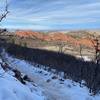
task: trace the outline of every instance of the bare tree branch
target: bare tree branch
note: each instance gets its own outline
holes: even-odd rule
[[[5,17],[6,19],[7,14],[9,13],[8,9],[8,5],[7,0],[6,1],[5,5],[6,3],[5,8],[5,9],[4,13],[0,14],[0,24]]]

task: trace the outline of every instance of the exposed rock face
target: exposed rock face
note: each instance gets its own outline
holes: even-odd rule
[[[43,38],[43,34],[42,34],[38,32],[26,31],[16,31],[16,35],[20,36],[21,37],[36,37],[38,39],[42,39]]]
[[[83,37],[82,39],[82,37],[77,39],[77,38],[74,37],[70,35],[62,33],[63,32],[51,32],[47,34],[44,34],[40,32],[26,31],[16,31],[16,35],[22,37],[29,37],[37,39],[39,39],[47,41],[58,41],[67,42],[71,43],[75,45],[83,45],[89,47],[93,47],[93,42],[92,44],[93,40],[88,39],[90,38]]]

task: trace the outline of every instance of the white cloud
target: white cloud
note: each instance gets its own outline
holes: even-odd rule
[[[10,8],[10,14],[8,16],[7,21],[13,24],[13,23],[17,23],[17,25],[21,23],[25,24],[26,23],[30,23],[30,26],[26,28],[29,28],[32,24],[34,25],[38,25],[42,27],[37,27],[37,26],[34,28],[54,28],[50,26],[59,25],[68,24],[72,24],[95,23],[100,22],[100,2],[99,0],[95,0],[95,3],[94,0],[84,0],[84,2],[81,0],[76,0],[78,1],[73,0],[67,1],[69,0],[33,0],[23,0],[25,1],[18,0],[14,0],[16,5],[13,4],[15,3],[10,0],[11,4],[12,4]],[[18,26],[22,28],[20,25]],[[26,4],[26,8],[25,6]]]

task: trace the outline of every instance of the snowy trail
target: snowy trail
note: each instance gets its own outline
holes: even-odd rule
[[[64,82],[62,82],[59,80],[59,76],[58,79],[52,79],[52,75],[53,76],[55,75],[51,73],[43,70],[44,69],[37,68],[23,60],[21,60],[7,56],[7,62],[8,62],[11,67],[12,65],[12,67],[17,69],[23,73],[29,76],[30,79],[41,88],[43,89],[43,94],[46,96],[47,100],[76,100],[74,99],[79,100],[100,100],[98,97],[97,95],[97,97],[93,97],[89,95],[88,90],[88,89],[84,87],[82,88],[80,88],[78,83],[76,83],[73,85],[71,80],[64,80]],[[48,78],[51,81],[47,82]],[[40,72],[41,70],[41,74]]]

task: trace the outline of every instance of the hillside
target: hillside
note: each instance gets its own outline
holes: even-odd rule
[[[54,46],[56,42],[61,43],[66,43],[67,47],[69,43],[75,45],[73,46],[75,49],[75,46],[80,45],[80,43],[86,46],[86,45],[92,47],[91,43],[92,43],[90,39],[88,38],[77,38],[77,39],[72,36],[60,32],[54,33],[44,34],[40,32],[34,32],[28,31],[30,32],[24,31],[22,31],[18,33],[19,35],[16,34],[12,35],[1,35],[1,38],[5,38],[13,40],[11,44],[7,41],[3,44],[7,44],[6,45],[2,45],[2,47],[6,48],[7,52],[3,51],[1,54],[3,61],[1,61],[1,66],[2,68],[2,63],[7,64],[8,67],[7,70],[3,70],[3,72],[1,76],[6,74],[3,73],[11,73],[10,75],[17,80],[19,80],[17,84],[14,80],[9,80],[5,77],[1,84],[5,84],[6,80],[9,84],[16,84],[11,87],[11,85],[9,85],[5,88],[3,87],[5,91],[5,94],[7,98],[4,100],[9,100],[8,96],[6,95],[11,95],[10,100],[14,100],[13,99],[17,100],[17,95],[18,97],[20,92],[20,100],[66,100],[66,98],[69,100],[75,100],[73,99],[82,100],[99,100],[100,96],[98,95],[99,91],[100,84],[99,83],[99,74],[100,66],[97,71],[98,75],[97,78],[94,79],[95,68],[96,64],[89,59],[87,55],[81,59],[77,58],[74,56],[58,52],[55,52],[47,50],[39,49],[35,48],[35,46],[37,47],[39,43],[41,47],[41,48],[46,45],[41,46],[41,42],[42,43],[48,42],[45,44],[49,46],[48,47],[52,45],[49,43],[53,43]],[[31,48],[25,45],[21,44],[25,42],[30,40],[32,44],[35,44],[34,48],[31,47]],[[21,79],[20,79],[14,76],[16,76],[15,70],[18,70],[21,74]],[[5,99],[4,98],[4,94],[2,94],[2,88],[0,96],[1,100]],[[15,39],[20,43],[21,43],[20,45],[15,45],[16,43]],[[27,75],[29,80],[25,80],[24,76]],[[19,91],[20,86],[23,87],[19,93],[20,89]],[[18,83],[18,88],[15,88],[15,87]],[[24,93],[23,91],[28,91],[28,93],[26,92]],[[47,40],[44,40],[44,37],[45,37]],[[77,51],[77,47],[76,46],[76,51]],[[8,79],[9,75],[7,74]],[[71,51],[72,55],[73,51]],[[15,91],[12,90],[14,89]],[[7,92],[10,91],[9,93]]]
[[[70,55],[78,56],[79,58],[80,54],[80,50],[82,51],[82,55],[85,56],[87,56],[93,59],[94,59],[95,54],[95,50],[94,46],[95,42],[93,39],[94,39],[92,35],[93,35],[93,31],[92,33],[89,31],[70,31],[64,32],[64,31],[48,32],[39,32],[28,30],[18,30],[14,32],[2,32],[4,33],[0,34],[1,44],[4,40],[7,43],[11,43],[16,44],[21,46],[25,46],[29,48],[35,48],[44,49],[52,51],[61,52],[61,51],[67,54],[72,54]],[[99,38],[100,38],[98,33],[97,32],[98,36],[98,40],[100,40]],[[5,43],[4,44],[5,46]]]
[[[27,84],[25,85],[23,84],[19,81],[17,79],[17,82],[15,77],[14,79],[11,69],[5,72],[4,78],[0,78],[1,81],[0,84],[4,84],[2,86],[4,87],[0,88],[0,100],[14,100],[12,99],[19,100],[54,100],[89,100],[98,100],[100,99],[100,95],[91,96],[91,94],[89,92],[88,88],[84,86],[85,82],[83,80],[81,88],[79,84],[79,83],[73,81],[69,79],[64,79],[63,77],[63,73],[58,75],[56,74],[54,74],[54,70],[51,72],[49,72],[43,69],[44,66],[40,65],[40,67],[36,67],[38,66],[37,64],[33,64],[33,65],[24,60],[16,59],[18,58],[13,58],[12,56],[8,56],[8,54],[4,54],[6,55],[3,55],[3,59],[5,59],[5,63],[7,63],[10,67],[11,68],[19,70],[19,71],[25,75],[26,75],[30,78],[31,82],[26,81]],[[0,72],[1,74],[1,69]]]
[[[91,37],[92,32],[91,34],[91,32],[83,31],[70,31],[65,34],[64,32],[50,32],[46,34],[44,34],[40,32],[26,31],[17,31],[14,33],[18,36],[23,37],[28,37],[42,40],[52,42],[52,41],[57,42],[55,41],[66,42],[71,43],[75,45],[83,45],[89,47],[93,47],[93,43],[91,42],[94,41],[90,39]]]

